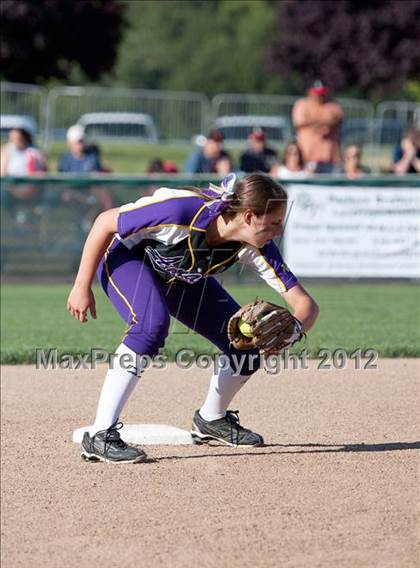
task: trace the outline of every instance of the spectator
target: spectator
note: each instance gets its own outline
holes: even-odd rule
[[[65,173],[83,174],[97,172],[104,172],[111,171],[102,166],[100,160],[99,148],[95,145],[86,146],[84,128],[77,124],[70,127],[67,132],[66,137],[69,150],[61,158],[59,165],[59,171]],[[82,234],[88,232],[94,220],[99,213],[111,208],[113,205],[112,196],[107,188],[100,186],[92,186],[87,189],[83,187],[70,187],[62,191],[60,195],[62,201],[72,207],[78,214],[82,213],[80,220],[80,228]]]
[[[62,172],[82,173],[97,172],[103,171],[98,152],[95,147],[86,147],[84,129],[81,125],[76,124],[70,127],[67,132],[66,137],[69,150],[63,154],[60,160],[58,170]]]
[[[274,178],[287,179],[302,179],[308,176],[309,172],[304,167],[304,162],[302,153],[297,143],[295,142],[291,142],[286,145],[283,156],[282,164],[275,164],[272,168],[270,173]]]
[[[393,162],[393,172],[399,175],[403,175],[411,173],[420,173],[420,129],[416,128],[410,128],[402,139],[399,145],[394,149]]]
[[[32,139],[32,133],[23,123],[21,127],[12,128],[9,133],[9,141],[1,149],[1,175],[20,176],[25,176],[40,172],[46,171],[46,165],[44,157],[40,151],[34,145]]]
[[[32,132],[30,126],[22,121],[9,131],[9,140],[1,149],[1,176],[10,176],[23,177],[46,171],[46,164],[43,154],[34,145],[32,141]],[[1,208],[12,216],[17,226],[22,229],[27,230],[26,224],[29,217],[32,217],[39,212],[39,203],[41,192],[39,186],[32,183],[9,184],[4,184],[4,189],[1,193]]]
[[[356,143],[352,143],[347,145],[344,150],[343,155],[343,168],[342,172],[350,179],[354,179],[366,174],[370,173],[370,169],[362,165],[362,151],[360,146]]]
[[[146,173],[178,173],[177,165],[173,162],[168,160],[164,160],[157,158],[150,162]]]
[[[267,146],[266,135],[262,129],[257,128],[248,136],[249,149],[240,155],[240,170],[246,173],[250,173],[258,171],[261,172],[268,173],[277,160],[277,154],[275,150]]]
[[[203,146],[195,150],[188,158],[185,167],[186,173],[216,173],[216,163],[219,158],[224,157],[231,159],[230,154],[223,149],[223,145],[224,135],[218,130],[212,130],[206,139]]]
[[[230,157],[226,156],[221,156],[221,157],[217,159],[215,166],[215,170],[218,175],[222,178],[226,177],[226,176],[234,170],[233,165]]]
[[[307,97],[299,99],[293,106],[292,117],[297,136],[297,141],[302,151],[305,163],[313,163],[313,170],[317,173],[333,173],[339,171],[340,157],[340,133],[343,116],[342,108],[337,102],[333,102],[328,99],[329,89],[319,81],[316,81],[308,91]]]

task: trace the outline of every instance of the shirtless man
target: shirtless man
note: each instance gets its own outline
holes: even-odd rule
[[[340,131],[343,118],[343,110],[339,104],[328,99],[329,88],[317,80],[308,91],[307,97],[299,99],[293,106],[292,117],[297,137],[297,141],[302,152],[305,163],[310,163],[316,173],[332,173],[337,171],[340,161]]]

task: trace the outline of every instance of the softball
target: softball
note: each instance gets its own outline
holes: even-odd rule
[[[238,323],[238,327],[240,331],[245,337],[250,338],[253,336],[252,329],[250,325],[241,319],[240,319]]]

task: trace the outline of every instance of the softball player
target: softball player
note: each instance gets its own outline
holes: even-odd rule
[[[138,201],[104,212],[98,216],[86,240],[77,276],[67,302],[68,311],[82,323],[87,321],[87,311],[96,319],[95,301],[91,287],[96,271],[103,289],[129,327],[117,349],[113,367],[108,370],[99,400],[95,422],[92,430],[84,434],[81,448],[84,459],[118,462],[139,462],[147,458],[140,448],[129,446],[120,438],[118,417],[143,371],[140,355],[155,356],[167,337],[171,315],[215,344],[229,359],[231,365],[220,365],[212,377],[206,400],[193,417],[192,433],[195,441],[216,440],[231,446],[258,446],[263,444],[263,437],[240,425],[237,413],[228,410],[228,406],[238,391],[259,367],[261,362],[258,350],[238,351],[230,345],[226,332],[227,322],[240,306],[213,276],[239,261],[251,267],[286,300],[306,332],[314,324],[318,311],[317,305],[286,266],[273,239],[281,233],[286,210],[287,196],[283,188],[270,177],[262,174],[249,174],[238,180],[231,173],[222,183],[222,188],[212,185],[206,190],[159,188],[152,196],[142,197]]]

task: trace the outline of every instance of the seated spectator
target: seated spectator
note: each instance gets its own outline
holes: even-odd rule
[[[177,165],[173,162],[168,160],[164,160],[157,158],[150,162],[146,173],[178,173]]]
[[[95,148],[86,146],[84,128],[77,124],[70,127],[67,132],[66,137],[69,150],[63,154],[60,160],[58,168],[59,172],[85,173],[94,172],[99,172],[103,171],[98,152]]]
[[[46,163],[43,154],[34,145],[32,141],[32,133],[28,125],[23,122],[16,125],[16,127],[11,129],[8,136],[9,140],[1,149],[1,176],[10,176],[23,177],[46,171]],[[41,192],[40,186],[30,183],[19,184],[9,183],[4,185],[4,191],[1,192],[1,206],[2,210],[7,211],[15,220],[18,225],[24,226],[29,216],[33,215],[38,206]]]
[[[410,128],[402,139],[399,145],[394,149],[393,162],[393,172],[398,175],[403,175],[411,173],[420,173],[420,128]]]
[[[102,161],[101,155],[101,151],[98,145],[94,143],[90,143],[90,144],[86,146],[86,153],[89,154],[95,153],[99,162],[101,166],[100,172],[103,173],[113,173],[113,169],[109,167],[104,165]]]
[[[1,149],[1,175],[18,176],[25,176],[34,174],[40,172],[46,171],[46,165],[44,157],[40,150],[35,147],[32,140],[32,133],[22,125],[21,127],[12,128],[9,133],[9,141]]]
[[[234,170],[231,158],[227,156],[221,156],[216,162],[215,167],[216,173],[222,178],[226,177],[226,176]]]
[[[70,127],[67,132],[66,137],[69,150],[61,158],[59,164],[59,171],[65,173],[83,174],[97,172],[109,172],[109,168],[104,168],[101,163],[99,149],[96,145],[86,145],[84,129],[81,125],[76,124]],[[75,186],[64,189],[60,195],[61,201],[74,208],[75,212],[81,213],[80,220],[81,233],[86,234],[90,229],[96,216],[103,211],[113,207],[113,203],[112,196],[108,189],[102,186],[91,186],[88,188]],[[51,199],[51,205],[54,199]]]
[[[343,152],[343,173],[350,179],[354,179],[366,174],[370,173],[370,169],[362,165],[362,153],[361,148],[358,144],[354,143],[346,146]]]
[[[275,150],[267,146],[266,134],[261,128],[252,130],[254,131],[248,136],[249,149],[240,155],[240,170],[246,173],[250,173],[258,171],[266,173],[270,172],[271,168],[277,160],[277,154]]]
[[[273,177],[281,179],[302,179],[307,177],[311,174],[305,168],[302,152],[296,142],[291,142],[286,145],[283,156],[282,164],[277,164],[273,166],[270,172]]]
[[[224,157],[231,159],[230,154],[223,149],[223,145],[224,135],[218,130],[212,130],[206,139],[203,146],[198,148],[189,156],[185,165],[185,172],[190,174],[199,173],[216,173],[216,163],[219,158]]]

